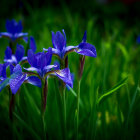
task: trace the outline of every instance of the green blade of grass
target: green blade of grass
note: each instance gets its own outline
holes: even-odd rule
[[[108,91],[103,94],[97,101],[97,105],[104,101],[104,100],[110,96],[116,91],[124,85],[125,85],[126,81],[127,81],[128,77],[127,77],[122,80],[115,86]]]

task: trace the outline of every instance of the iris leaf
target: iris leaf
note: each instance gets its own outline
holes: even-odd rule
[[[125,78],[122,80],[115,86],[108,91],[106,92],[100,97],[99,98],[97,101],[97,105],[101,103],[110,96],[116,91],[124,85],[125,85],[128,78],[127,76],[126,78]]]

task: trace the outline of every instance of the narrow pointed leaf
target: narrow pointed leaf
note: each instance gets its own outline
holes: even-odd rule
[[[127,76],[126,78],[125,78],[122,80],[115,86],[108,91],[103,94],[97,101],[97,105],[104,101],[106,99],[110,96],[116,91],[124,85],[125,85],[128,78]]]

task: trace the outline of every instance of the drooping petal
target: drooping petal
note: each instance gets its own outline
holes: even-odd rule
[[[10,47],[6,47],[8,48],[5,50],[5,57],[3,58],[7,59],[11,59],[12,53],[12,51]]]
[[[52,48],[52,54],[59,56],[61,55],[60,51],[58,49]],[[48,49],[43,48],[43,51],[48,51]]]
[[[40,73],[40,70],[34,67],[30,67],[28,68],[24,68],[25,70],[33,72],[33,71],[39,73]]]
[[[20,65],[18,64],[14,67],[13,72],[14,73],[22,73],[22,69]]]
[[[96,57],[97,56],[96,49],[92,44],[86,43],[80,43],[78,47],[75,51],[79,54],[92,57]]]
[[[28,43],[28,37],[26,36],[24,36],[23,39],[25,42],[26,43]]]
[[[51,70],[52,69],[57,70],[55,69],[59,66],[55,65],[48,65],[44,67],[43,72],[45,74]]]
[[[65,46],[66,48],[65,43],[66,45],[66,41],[63,35],[60,31],[57,31],[54,38],[53,42],[54,44],[54,48],[58,49],[58,50],[62,51]]]
[[[71,73],[71,78],[74,83],[74,81],[75,75],[73,74],[75,73]],[[69,86],[66,85],[67,89],[70,90]]]
[[[16,55],[11,55],[13,56],[9,59],[4,59],[4,62],[13,64],[17,64],[17,60],[15,56]]]
[[[28,83],[29,83],[35,86],[37,86],[41,88],[41,84],[42,86],[41,81],[38,77],[34,76],[31,76],[27,79]]]
[[[17,94],[16,93],[26,78],[26,74],[19,73],[21,74],[17,74],[14,78],[10,79],[9,83],[10,85],[11,90],[13,94]]]
[[[30,49],[32,49],[35,54],[36,51],[36,47],[37,49],[36,44],[34,39],[31,35],[30,40]]]
[[[16,51],[15,56],[17,60],[17,62],[20,62],[24,55],[25,51],[23,46],[21,45],[17,45],[17,47]]]
[[[57,66],[53,69],[55,70],[59,70],[60,68],[60,64],[57,60],[56,62],[55,60],[54,65],[55,65]]]
[[[10,39],[12,36],[12,34],[7,32],[1,32],[0,35],[0,37],[5,37]]]
[[[62,70],[57,70],[55,73],[57,77],[61,79],[62,81],[68,85],[73,88],[73,83],[72,79],[69,68],[66,68]]]
[[[14,38],[18,39],[16,38],[22,38],[28,35],[28,33],[24,33],[20,32],[22,33],[17,33],[14,35]]]
[[[67,46],[65,49],[65,53],[66,53],[70,52],[78,47],[79,46]]]

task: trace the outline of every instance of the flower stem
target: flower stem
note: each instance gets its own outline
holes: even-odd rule
[[[47,80],[43,81],[45,80],[42,80],[42,100],[41,105],[42,103],[42,109],[41,107],[42,111],[41,109],[42,116],[42,120],[43,132],[44,136],[43,134],[44,140],[46,139],[45,125],[45,120],[44,120],[46,108],[47,100],[48,87]]]
[[[43,117],[46,109],[47,99],[48,86],[47,81],[47,80],[43,81],[42,82],[42,115]]]
[[[80,86],[81,80],[79,80],[78,85],[77,99],[77,112],[76,125],[76,139],[78,140],[79,134],[79,109],[80,95]]]
[[[9,117],[11,121],[12,123],[13,121],[13,113],[15,105],[15,95],[11,93],[10,87],[9,89],[9,101],[10,99],[9,106]],[[10,96],[10,94],[11,94],[11,95]]]
[[[64,139],[66,140],[67,138],[67,127],[66,122],[67,124],[66,119],[66,99],[65,92],[65,88],[64,86],[63,93],[63,102],[64,116]]]

